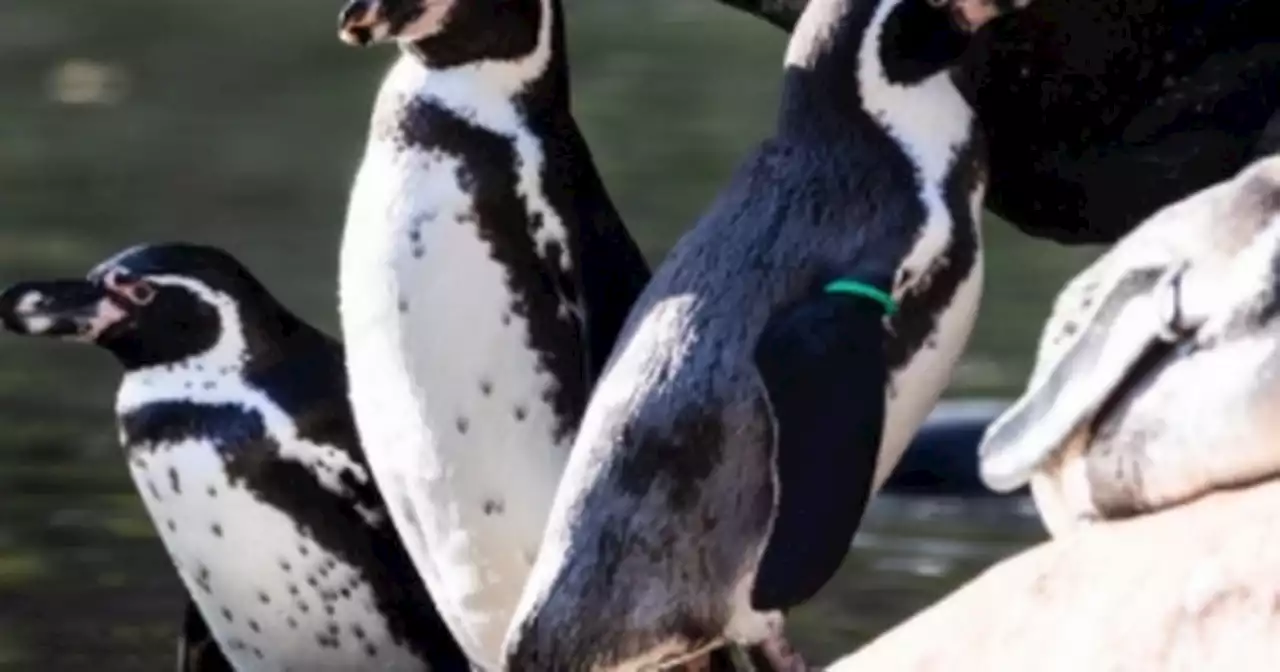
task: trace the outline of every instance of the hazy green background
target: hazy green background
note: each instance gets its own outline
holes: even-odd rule
[[[2,0],[0,15],[0,281],[55,274],[80,274],[93,262],[133,242],[180,239],[221,244],[246,261],[288,304],[327,329],[333,330],[336,250],[348,186],[361,149],[371,97],[394,50],[359,51],[340,45],[333,30],[340,0]],[[0,665],[16,669],[168,669],[178,587],[127,481],[108,414],[117,373],[105,356],[77,347],[0,338],[0,651]],[[576,113],[631,229],[654,261],[694,218],[735,163],[772,123],[784,34],[706,0],[569,0]],[[959,371],[953,395],[1015,393],[1027,368],[1030,349],[1055,288],[1091,254],[1030,240],[994,220],[986,225],[987,290],[975,342]]]

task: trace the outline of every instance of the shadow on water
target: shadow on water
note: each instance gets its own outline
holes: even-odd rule
[[[334,329],[334,267],[349,180],[359,158],[371,96],[393,51],[345,49],[333,34],[339,0],[226,0],[176,3],[169,0],[4,0],[0,10],[0,284],[35,275],[81,273],[96,260],[137,241],[183,239],[223,246],[244,260],[290,307],[331,333]],[[118,373],[105,358],[86,349],[0,338],[0,626],[0,669],[111,672],[170,668],[179,606],[179,586],[132,493],[108,414]],[[784,35],[778,30],[707,0],[568,0],[575,109],[615,198],[642,247],[655,262],[703,209],[749,147],[772,128]],[[877,504],[842,574],[815,605],[795,617],[796,637],[819,660],[849,649],[1040,534],[1011,501],[978,504],[885,498]],[[1002,222],[988,221],[984,235],[987,277],[982,316],[950,394],[1009,396],[1021,385],[1041,321],[1058,286],[1094,254],[1027,239]]]

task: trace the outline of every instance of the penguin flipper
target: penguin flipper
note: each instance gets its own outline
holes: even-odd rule
[[[774,461],[778,491],[773,528],[759,565],[752,596],[753,607],[761,611],[784,610],[806,601],[831,579],[847,554],[870,497],[884,420],[887,373],[884,318],[885,307],[862,296],[829,293],[799,302],[770,317],[756,345],[753,357],[769,400],[775,431]]]
[[[188,598],[185,605],[182,629],[178,643],[177,672],[234,672],[234,669],[226,659],[193,601]]]
[[[1027,483],[1035,469],[1066,443],[1074,432],[1096,414],[1153,349],[1165,341],[1161,333],[1169,324],[1162,318],[1156,300],[1161,286],[1180,275],[1161,268],[1141,268],[1126,274],[1108,290],[1090,319],[1082,325],[1080,332],[1034,388],[1030,389],[989,426],[979,447],[980,475],[987,487],[999,492],[1011,491]]]

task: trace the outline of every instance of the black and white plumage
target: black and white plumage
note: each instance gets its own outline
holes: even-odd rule
[[[757,147],[692,231],[679,241],[636,304],[588,408],[557,499],[544,545],[507,644],[509,670],[631,670],[724,643],[768,644],[775,665],[792,664],[781,654],[783,612],[805,601],[829,579],[846,553],[867,499],[887,476],[946,385],[973,325],[981,292],[982,267],[978,228],[984,179],[975,118],[945,70],[969,43],[970,31],[1006,8],[1006,4],[917,0],[817,0],[810,5],[791,39],[776,136]],[[901,310],[886,321],[883,307],[870,299],[823,292],[828,282],[850,278],[893,293]]]
[[[1035,366],[1025,394],[988,428],[980,450],[981,477],[993,490],[1011,490],[1029,482],[1043,521],[1055,536],[1092,521],[1122,518],[1178,504],[1210,491],[1254,482],[1280,474],[1280,455],[1272,419],[1280,390],[1279,321],[1280,307],[1280,156],[1253,163],[1237,176],[1160,210],[1064,287],[1043,330]]]
[[[1026,10],[1001,19],[979,34],[955,70],[958,84],[975,106],[987,141],[990,177],[986,207],[1030,235],[1068,243],[1115,242],[1159,208],[1230,177],[1256,159],[1280,150],[1280,27],[1273,19],[1272,0],[1039,0]],[[808,0],[719,0],[788,30],[792,28]]]
[[[591,384],[602,367],[627,311],[650,275],[646,263],[613,207],[571,113],[563,21],[559,0],[355,0],[341,13],[342,36],[352,44],[395,41],[403,52],[384,80],[373,111],[366,150],[352,189],[340,260],[340,309],[356,418],[379,489],[392,505],[392,516],[444,617],[472,659],[487,669],[500,669],[502,641],[539,547],[543,529]]]
[[[125,369],[116,404],[119,434],[131,474],[148,512],[200,615],[187,614],[186,636],[198,640],[204,626],[236,670],[467,670],[470,666],[436,612],[392,526],[363,457],[347,400],[341,345],[285,310],[239,262],[221,250],[184,243],[132,247],[100,264],[86,278],[21,283],[0,294],[0,320],[12,332],[92,343],[112,353]],[[203,657],[209,652],[184,646],[179,662]]]

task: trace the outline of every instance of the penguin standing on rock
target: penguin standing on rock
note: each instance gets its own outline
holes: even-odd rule
[[[467,671],[471,667],[437,613],[393,527],[364,460],[347,401],[341,346],[285,309],[232,256],[213,248],[181,243],[132,247],[102,263],[85,278],[20,283],[0,294],[0,322],[12,332],[95,344],[113,354],[126,371],[115,402],[119,431],[131,474],[147,510],[198,611],[187,616],[187,636],[205,626],[232,668],[242,671],[321,670]],[[185,666],[208,652],[183,650],[179,663]]]
[[[1059,295],[1043,331],[1035,366],[1025,394],[989,427],[980,447],[981,476],[989,487],[1005,492],[1029,484],[1045,527],[1056,537],[1095,521],[1120,519],[1177,505],[1214,490],[1238,487],[1280,475],[1274,413],[1280,389],[1277,347],[1280,277],[1280,159],[1279,155],[1253,163],[1236,176],[1161,209],[1070,282]]]
[[[340,14],[340,37],[349,44],[397,43],[402,53],[382,83],[373,111],[365,154],[352,188],[340,258],[340,311],[356,420],[378,486],[390,504],[392,518],[447,623],[471,658],[485,669],[500,670],[502,641],[538,550],[546,520],[590,389],[633,302],[650,275],[647,265],[610,201],[570,110],[568,70],[561,0],[352,0]]]
[[[632,670],[675,662],[726,642],[761,646],[776,669],[803,669],[803,662],[786,651],[783,613],[810,598],[830,579],[846,554],[869,496],[885,479],[944,388],[971,332],[981,295],[982,269],[979,231],[984,173],[975,117],[950,78],[948,68],[964,51],[973,31],[1000,13],[1028,2],[904,0],[812,0],[790,42],[777,132],[748,158],[698,224],[675,245],[631,313],[583,420],[538,560],[507,642],[508,670]]]

